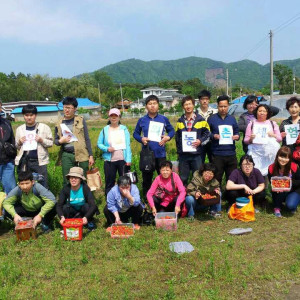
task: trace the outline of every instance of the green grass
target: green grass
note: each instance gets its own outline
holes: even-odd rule
[[[180,219],[177,232],[165,232],[154,227],[143,227],[129,240],[113,240],[105,231],[105,223],[102,211],[105,201],[100,197],[98,201],[101,214],[97,221],[98,229],[90,233],[84,232],[83,242],[68,242],[61,238],[59,225],[54,231],[46,235],[40,234],[37,239],[18,243],[11,225],[7,223],[1,224],[0,259],[0,299],[166,299],[282,299],[300,283],[300,213],[292,216],[285,212],[283,219],[276,219],[269,210],[256,215],[256,221],[251,223],[229,220],[224,210],[220,219],[212,219],[204,214],[197,214],[195,222],[190,223],[187,219]],[[188,241],[194,246],[195,250],[188,254],[178,255],[169,251],[169,242]],[[61,167],[54,167],[53,161],[49,167],[50,188],[57,194],[61,187]],[[92,143],[95,150],[98,133],[105,122],[89,122]],[[226,232],[235,227],[253,227],[253,233],[243,236],[231,236]],[[134,156],[133,163],[138,172],[138,154],[140,146],[134,141],[132,147]],[[168,158],[176,160],[174,140],[168,146]],[[102,170],[103,161],[99,159],[100,152],[96,151],[97,165]],[[53,147],[50,154],[53,160],[57,154],[57,147]],[[129,127],[134,128],[136,120],[130,120]],[[241,146],[239,142],[237,148],[239,158],[241,154]]]

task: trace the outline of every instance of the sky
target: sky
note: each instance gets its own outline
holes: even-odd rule
[[[245,59],[254,60],[261,64],[267,64],[270,58],[269,37],[270,30],[274,30],[273,42],[274,60],[291,59],[300,58],[300,4],[299,0],[168,0],[11,0],[0,0],[0,71],[7,74],[11,72],[29,74],[47,74],[52,77],[71,77],[82,73],[94,71],[107,65],[134,58],[146,61],[155,60],[172,60],[191,56],[204,57],[229,63]]]

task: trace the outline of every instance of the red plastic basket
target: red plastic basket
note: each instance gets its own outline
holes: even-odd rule
[[[83,222],[81,218],[74,218],[72,219],[66,219],[64,223],[63,224],[64,234],[65,240],[78,241],[82,240],[83,224]]]

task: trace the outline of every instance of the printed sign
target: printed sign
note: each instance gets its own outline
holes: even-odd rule
[[[121,150],[126,149],[125,134],[124,130],[113,130],[109,132],[110,136],[111,146],[116,150]]]
[[[152,121],[150,121],[149,126],[148,135],[148,139],[151,141],[160,142],[162,140],[162,136],[164,125],[164,123]]]
[[[233,130],[231,125],[220,125],[218,126],[219,130],[219,137],[220,135],[219,143],[220,145],[233,144],[233,139],[232,141],[233,134]]]
[[[67,126],[68,125],[61,123],[63,124],[60,124],[63,136],[66,137],[70,136],[71,138],[70,142],[68,143],[74,142],[79,140],[75,137],[75,136],[70,130]]]
[[[297,139],[298,135],[299,128],[299,124],[292,124],[288,125],[284,125],[284,127],[286,134],[286,143],[287,145],[291,145],[295,143]]]
[[[37,142],[35,140],[36,136],[36,132],[34,130],[30,131],[31,130],[26,130],[25,133],[26,140],[25,141],[23,144],[23,150],[26,151],[36,150],[37,148]]]
[[[254,123],[253,130],[253,134],[255,134],[255,138],[253,140],[253,144],[267,144],[268,142],[268,134],[267,134],[269,130],[269,126],[264,124],[262,124]]]
[[[197,132],[182,132],[182,151],[185,152],[194,152],[198,150],[196,148],[192,146],[192,143],[196,141],[197,135],[196,137]]]

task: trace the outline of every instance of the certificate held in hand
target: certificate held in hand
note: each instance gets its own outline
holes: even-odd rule
[[[162,140],[162,136],[164,125],[164,123],[152,121],[151,120],[149,124],[148,135],[148,139],[151,141],[160,142]]]
[[[196,148],[192,146],[193,142],[197,141],[196,140],[196,136],[197,132],[192,132],[193,131],[189,132],[182,132],[182,151],[185,152],[196,152],[197,150]]]

